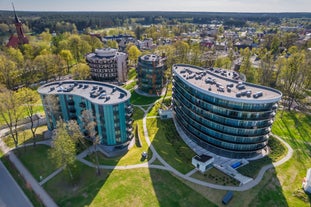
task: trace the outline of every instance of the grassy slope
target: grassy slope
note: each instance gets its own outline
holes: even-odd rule
[[[194,168],[191,163],[191,159],[195,154],[182,140],[176,130],[174,124],[172,120],[163,120],[152,118],[147,119],[147,126],[150,139],[152,143],[157,151],[162,157],[165,160],[173,167],[182,173],[186,173],[190,171]]]
[[[284,140],[290,144],[294,150],[293,158],[284,164],[276,168],[277,177],[280,181],[282,185],[283,191],[289,206],[310,206],[310,200],[306,194],[302,194],[302,199],[295,196],[301,187],[302,181],[306,174],[307,169],[311,167],[311,146],[311,116],[305,115],[300,113],[286,112],[283,113],[279,112],[276,120],[272,128],[272,132],[284,138]],[[307,202],[303,202],[304,198]]]

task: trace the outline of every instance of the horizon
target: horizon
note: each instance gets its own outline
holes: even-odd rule
[[[17,12],[35,12],[50,13],[48,12],[57,13],[75,13],[82,12],[80,13],[86,12],[90,12],[99,13],[103,12],[104,13],[115,13],[119,12],[124,13],[146,12],[153,12],[172,13],[228,13],[247,14],[286,14],[303,13],[307,14],[311,13],[311,11],[309,12],[303,12],[305,11],[299,12],[301,11],[293,12],[259,12],[261,11],[256,12],[252,12],[244,11],[246,12],[227,11],[173,11],[175,10],[170,11],[150,10],[142,10],[132,11],[134,10],[128,11],[124,10],[116,11],[111,11],[105,10],[101,11],[81,10],[77,11],[65,10],[58,10],[60,11],[52,10],[47,11],[43,10],[14,10]],[[0,12],[13,12],[13,9],[9,10],[1,10],[0,8]]]
[[[211,12],[220,13],[218,12],[231,13],[311,13],[311,0],[298,0],[294,1],[290,0],[214,0],[195,0],[191,1],[185,0],[173,0],[167,1],[163,0],[159,0],[155,3],[139,0],[119,0],[115,1],[109,0],[94,0],[90,3],[82,0],[52,0],[40,1],[30,0],[26,1],[20,0],[15,0],[13,1],[16,11],[31,12]],[[0,1],[0,10],[5,11],[12,11],[12,0]]]

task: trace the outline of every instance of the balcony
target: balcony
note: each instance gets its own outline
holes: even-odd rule
[[[70,115],[70,119],[73,120],[77,120],[78,119],[76,115]]]
[[[71,107],[69,109],[70,114],[71,113],[76,113],[76,109]]]
[[[86,108],[86,104],[84,102],[80,102],[79,105],[81,108]]]
[[[133,119],[129,118],[131,119],[129,119],[126,121],[126,125],[129,126],[133,124]]]
[[[276,102],[272,107],[273,111],[274,110],[278,108],[278,104]]]
[[[68,103],[68,105],[73,106],[74,105],[74,101],[73,100],[69,100]]]
[[[127,133],[128,139],[129,140],[133,139],[134,138],[134,134],[132,133]]]
[[[133,113],[133,109],[134,111],[133,107],[127,107],[126,109],[126,113]]]
[[[133,113],[126,113],[126,117],[128,118],[132,117]]]
[[[133,131],[133,127],[130,127],[125,130],[128,132],[132,132]]]

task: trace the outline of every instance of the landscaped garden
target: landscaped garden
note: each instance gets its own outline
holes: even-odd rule
[[[207,171],[203,174],[201,172],[197,172],[192,175],[191,177],[207,182],[221,185],[228,186],[239,186],[239,181],[238,181],[231,177],[225,174],[217,169],[213,167]]]

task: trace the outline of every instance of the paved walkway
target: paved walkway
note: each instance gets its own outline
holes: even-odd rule
[[[185,180],[204,186],[216,189],[224,190],[241,191],[249,190],[255,186],[261,181],[263,177],[265,172],[269,169],[280,165],[284,163],[290,159],[293,153],[292,148],[285,142],[280,138],[274,135],[278,139],[288,148],[288,152],[286,156],[277,162],[264,166],[260,171],[256,179],[252,180],[248,180],[249,178],[238,175],[237,174],[237,179],[240,179],[244,185],[238,186],[226,186],[209,183],[201,180],[196,179],[191,177],[192,174],[196,172],[196,168],[186,174],[181,173],[175,169],[164,160],[158,153],[153,146],[150,140],[147,127],[147,118],[152,118],[147,116],[148,112],[156,102],[155,103],[149,104],[147,109],[145,109],[140,105],[136,105],[144,112],[143,123],[144,136],[149,147],[152,152],[152,158],[147,162],[143,163],[134,165],[120,166],[116,166],[100,165],[100,169],[123,170],[138,168],[151,168],[165,170],[169,171],[175,175]],[[17,167],[24,176],[28,183],[30,184],[37,194],[42,200],[46,206],[50,207],[57,206],[55,203],[40,185],[44,184],[46,182],[57,174],[62,171],[63,168],[58,169],[39,183],[32,177],[28,171],[20,162],[13,152],[6,148],[4,148],[3,152],[9,153],[10,159]],[[97,168],[95,164],[84,159],[90,152],[94,150],[91,146],[90,149],[88,149],[78,155],[77,158],[79,161],[91,167]],[[194,145],[190,147],[193,147],[198,154],[206,153],[206,150]],[[216,159],[218,163],[223,162],[229,162],[223,158],[219,156]],[[156,159],[160,161],[162,165],[154,165],[152,164]],[[50,145],[50,141],[46,141],[42,142],[38,142],[37,144],[43,144]],[[4,141],[0,140],[0,144],[3,148],[3,142]],[[177,126],[177,130],[182,133],[182,131]]]
[[[12,150],[8,148],[2,139],[3,135],[6,133],[7,129],[4,129],[0,131],[0,147],[3,152],[3,153],[8,155],[10,160],[21,174],[26,181],[37,195],[46,207],[57,207],[57,205],[54,201],[33,177],[30,173],[24,166],[17,157]],[[29,128],[30,124],[25,124],[20,126],[20,127],[25,128]],[[39,124],[44,123],[44,121],[39,121]]]
[[[226,186],[209,183],[201,180],[196,179],[191,177],[192,174],[196,172],[196,168],[186,174],[182,174],[167,163],[157,152],[153,146],[150,140],[149,136],[146,122],[147,118],[147,113],[155,103],[151,103],[147,109],[145,109],[141,106],[136,106],[140,108],[144,111],[143,126],[144,134],[146,141],[152,152],[152,158],[146,163],[124,166],[114,166],[100,165],[100,169],[107,169],[124,170],[138,168],[151,168],[165,170],[169,171],[179,177],[186,180],[199,185],[221,190],[242,191],[248,190],[252,188],[258,184],[263,178],[264,174],[267,170],[282,164],[289,160],[292,156],[293,152],[292,148],[285,142],[280,138],[276,136],[288,149],[287,155],[279,161],[263,167],[260,171],[258,175],[254,180],[248,177],[242,175],[236,172],[235,178],[243,183],[241,186]],[[95,168],[96,166],[95,164],[84,159],[85,155],[86,156],[87,150],[80,155],[77,156],[77,159],[87,165]],[[218,163],[235,162],[238,160],[229,159],[218,156],[216,159]],[[191,146],[197,149],[201,154],[206,153],[206,150],[196,145]],[[160,161],[162,165],[155,165],[151,164],[157,159]],[[182,131],[177,126],[177,130]],[[230,170],[234,170],[233,168]]]
[[[269,169],[275,167],[284,163],[289,160],[292,156],[293,152],[293,149],[284,141],[280,138],[276,136],[288,149],[288,152],[286,156],[277,162],[263,167],[260,171],[258,175],[255,180],[247,180],[246,184],[245,184],[241,186],[226,186],[214,184],[210,183],[190,177],[191,173],[189,173],[185,175],[181,173],[168,164],[157,152],[154,148],[149,138],[146,122],[147,117],[147,113],[150,109],[152,105],[146,110],[144,110],[145,112],[143,120],[143,125],[144,133],[146,140],[146,141],[153,153],[154,158],[158,159],[164,166],[166,170],[170,171],[177,176],[194,183],[204,186],[216,189],[224,190],[241,191],[249,190],[250,189],[257,185],[262,179],[265,172]],[[249,178],[244,176],[243,179],[251,179]],[[241,177],[243,175],[237,175]],[[221,157],[218,158],[221,159]]]

